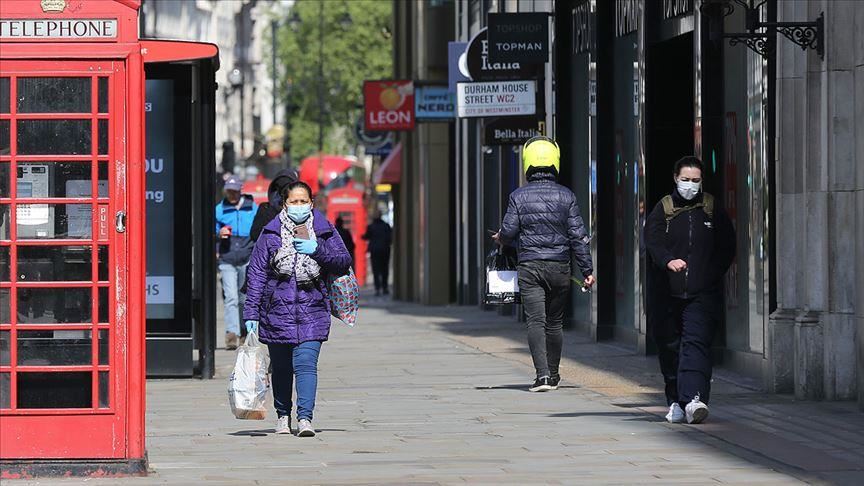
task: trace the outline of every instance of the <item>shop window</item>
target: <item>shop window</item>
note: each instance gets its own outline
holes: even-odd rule
[[[18,113],[91,113],[92,109],[91,102],[91,77],[59,77],[55,78],[29,77],[19,77],[17,81],[17,107]]]
[[[90,288],[19,288],[17,290],[17,315],[19,324],[43,324],[50,325],[68,323],[90,323],[92,319],[92,292]]]

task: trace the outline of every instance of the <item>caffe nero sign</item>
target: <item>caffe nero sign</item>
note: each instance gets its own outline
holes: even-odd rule
[[[549,47],[548,43],[549,33],[548,25],[549,17],[547,13],[489,13],[488,18],[489,24],[488,28],[489,60],[496,62],[514,62],[534,64],[541,64],[547,62],[549,57]]]
[[[528,79],[536,77],[537,71],[537,65],[527,63],[494,61],[489,58],[489,42],[487,36],[488,28],[484,28],[476,34],[469,43],[464,54],[460,57],[459,64],[460,70],[473,81],[519,79]]]

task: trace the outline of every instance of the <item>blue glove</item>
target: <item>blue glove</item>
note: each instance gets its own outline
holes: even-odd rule
[[[255,320],[246,320],[245,323],[246,328],[249,333],[258,331],[258,327],[259,321]]]
[[[309,239],[295,239],[293,242],[296,251],[301,254],[312,255],[316,250],[318,246],[317,241]]]

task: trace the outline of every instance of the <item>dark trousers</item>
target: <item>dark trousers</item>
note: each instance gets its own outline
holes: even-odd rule
[[[663,309],[657,309],[658,315],[654,332],[654,337],[658,350],[661,372],[664,378],[667,405],[677,402],[683,407],[698,395],[701,401],[705,403],[709,402],[712,372],[711,346],[716,329],[722,294],[711,292],[689,299],[667,298],[663,304],[666,314],[662,314]]]
[[[558,377],[563,341],[563,322],[569,295],[571,270],[569,262],[539,261],[528,261],[518,265],[518,280],[523,308],[525,313],[529,346],[538,379],[546,376]]]
[[[388,291],[389,266],[390,258],[390,249],[385,250],[374,250],[370,252],[371,256],[374,283],[376,291]]]

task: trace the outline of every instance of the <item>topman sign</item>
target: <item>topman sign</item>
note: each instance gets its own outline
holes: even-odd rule
[[[117,19],[0,19],[0,40],[64,39],[115,39],[118,34]]]
[[[496,62],[517,62],[529,64],[541,64],[547,62],[549,57],[549,15],[545,13],[489,13],[488,18],[488,28],[489,60]]]

